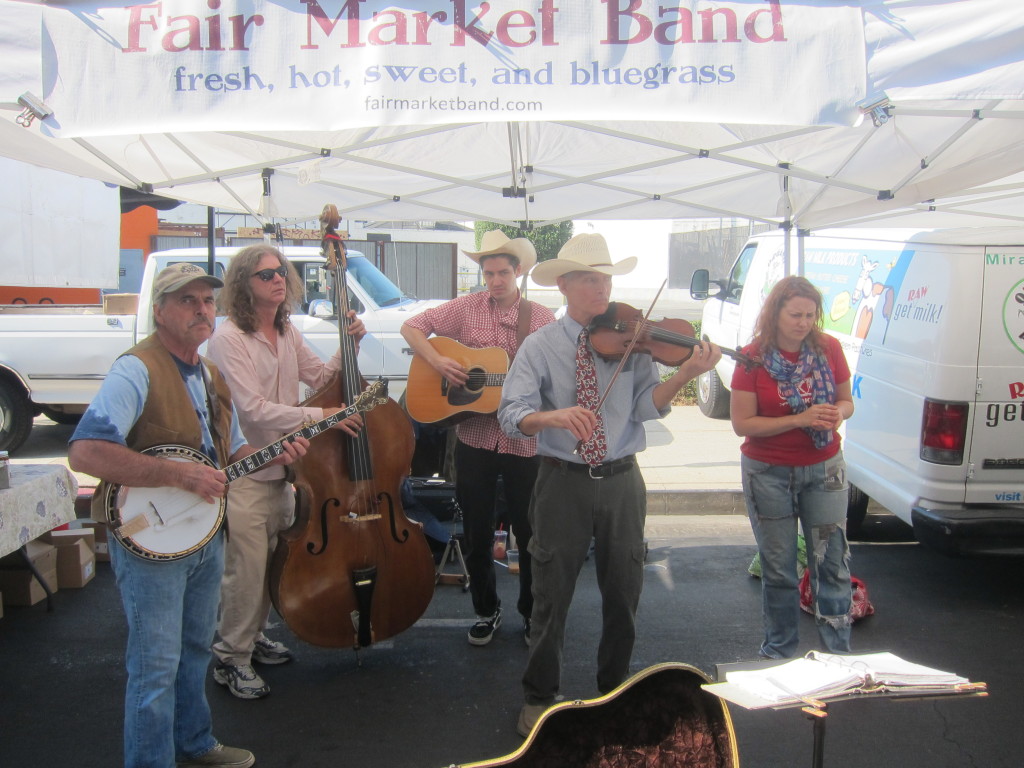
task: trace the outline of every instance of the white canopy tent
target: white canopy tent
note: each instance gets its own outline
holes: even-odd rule
[[[570,219],[737,217],[805,229],[854,224],[913,226],[1021,225],[1024,220],[1024,13],[1007,0],[742,0],[676,3],[577,2],[498,0],[476,7],[461,0],[378,2],[374,0],[222,0],[217,9],[184,0],[136,7],[114,1],[41,3],[0,1],[0,48],[6,68],[0,86],[0,153],[31,163],[266,219],[309,219],[331,201],[349,218],[395,220],[481,219],[528,227]]]

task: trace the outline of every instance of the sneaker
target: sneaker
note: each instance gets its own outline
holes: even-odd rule
[[[527,738],[533,730],[541,715],[549,708],[545,705],[535,705],[525,704],[522,708],[519,715],[516,728],[517,733],[523,738]]]
[[[478,646],[482,646],[488,644],[501,623],[501,608],[499,606],[491,617],[485,618],[479,618],[477,622],[470,628],[468,635],[468,640],[471,645]]]
[[[287,663],[293,659],[292,652],[283,644],[261,635],[255,642],[252,654],[252,661],[266,665],[277,665]]]
[[[527,647],[531,647],[531,618],[524,618],[524,626],[523,635],[525,644]]]
[[[248,768],[255,764],[255,757],[250,751],[238,748],[230,747],[217,743],[211,750],[202,755],[183,762],[177,762],[178,768],[184,768],[192,766],[227,766],[237,768]]]
[[[213,674],[214,680],[219,684],[226,686],[233,695],[242,699],[256,699],[264,697],[270,693],[269,687],[265,682],[254,670],[251,665],[218,664],[215,668]]]

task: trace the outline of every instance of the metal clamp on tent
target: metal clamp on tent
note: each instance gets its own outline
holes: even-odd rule
[[[53,114],[53,110],[48,107],[43,101],[30,92],[27,91],[17,99],[18,104],[24,108],[20,115],[16,118],[16,122],[23,127],[29,128],[35,118],[44,119]]]
[[[880,127],[889,121],[890,115],[888,111],[891,104],[887,95],[883,93],[870,96],[860,101],[856,105],[861,112],[870,117],[875,127]]]

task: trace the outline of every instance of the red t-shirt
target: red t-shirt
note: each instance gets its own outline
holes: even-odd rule
[[[823,449],[817,449],[810,435],[800,427],[779,434],[767,437],[746,436],[740,450],[750,458],[775,465],[805,466],[825,461],[838,453],[840,446],[839,432],[834,433],[834,440]],[[759,416],[777,417],[792,414],[793,410],[779,391],[779,384],[760,366],[752,367],[749,371],[740,365],[736,365],[730,388],[737,391],[755,392],[757,400],[757,412]],[[840,344],[833,336],[821,334],[825,356],[833,373],[835,386],[850,380],[850,370]],[[811,376],[807,376],[797,388],[807,405],[811,404],[813,392]],[[752,343],[741,351],[751,356],[760,356],[760,346]],[[799,354],[783,352],[783,356],[791,362],[795,362]]]

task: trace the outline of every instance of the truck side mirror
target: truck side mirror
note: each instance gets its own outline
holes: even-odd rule
[[[690,294],[692,299],[697,300],[704,300],[708,298],[710,282],[708,269],[698,269],[693,272],[691,279]]]
[[[324,299],[317,299],[310,302],[308,314],[319,319],[331,319],[335,317],[335,314],[332,301]]]

